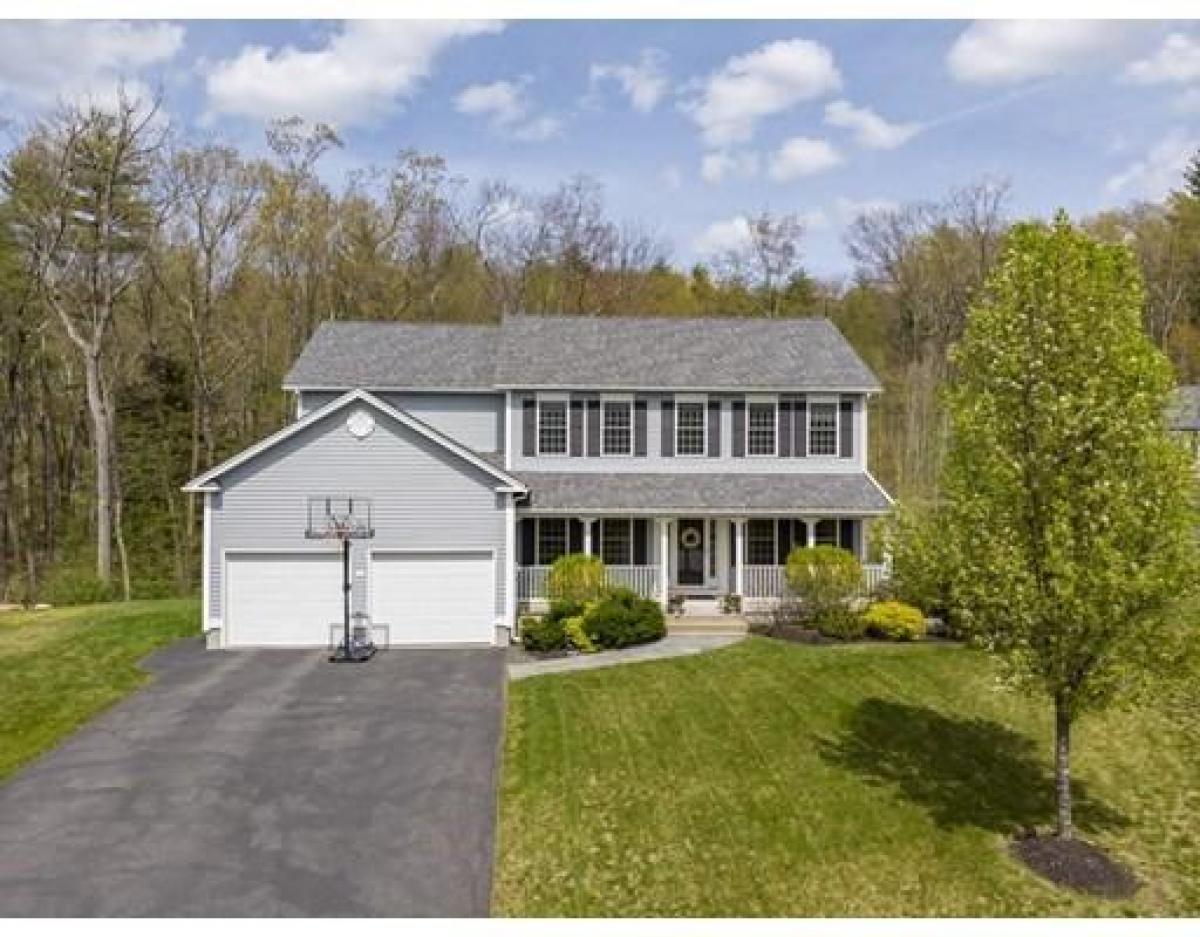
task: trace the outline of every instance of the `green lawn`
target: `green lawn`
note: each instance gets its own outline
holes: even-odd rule
[[[1049,708],[998,687],[991,662],[981,653],[947,645],[808,647],[753,638],[736,646],[700,656],[522,680],[510,685],[493,904],[504,915],[902,916],[1139,914],[1195,916],[1200,910],[1200,698],[1178,701],[1170,711],[1113,714],[1084,720],[1076,731],[1077,819],[1088,837],[1125,859],[1147,884],[1132,902],[1089,900],[1052,888],[1009,858],[1004,849],[1009,830],[1053,821]]]
[[[32,612],[0,613],[0,781],[52,746],[89,718],[144,683],[150,677],[137,662],[152,650],[185,635],[199,635],[199,605],[193,599],[105,604]]]

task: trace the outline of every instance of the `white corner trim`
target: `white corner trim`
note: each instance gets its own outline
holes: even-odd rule
[[[514,496],[508,498],[505,507],[505,590],[503,623],[514,633],[516,624],[517,590],[516,535],[516,509]]]
[[[201,585],[202,611],[202,632],[206,633],[210,628],[211,578],[211,522],[211,492],[207,491],[202,494],[203,501],[202,516],[202,581]]]
[[[355,402],[362,402],[376,409],[502,482],[507,488],[523,492],[527,490],[522,482],[482,459],[473,452],[404,411],[395,408],[365,390],[356,389],[313,411],[187,483],[181,490],[188,492],[219,490],[213,487],[215,479],[303,430],[318,420]]]
[[[513,455],[513,395],[511,391],[505,391],[504,406],[504,466],[506,471],[511,470]]]

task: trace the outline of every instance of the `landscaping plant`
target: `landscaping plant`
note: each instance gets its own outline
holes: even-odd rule
[[[1005,662],[1009,677],[1043,693],[1054,709],[1057,833],[1062,841],[1072,838],[1071,729],[1079,715],[1129,700],[1154,679],[1186,665],[1196,643],[1195,619],[1179,606],[1197,587],[1195,481],[1186,451],[1166,433],[1164,417],[1173,383],[1171,365],[1142,330],[1143,290],[1136,260],[1125,246],[1101,244],[1076,229],[1061,212],[1051,224],[1017,224],[952,357],[956,375],[947,397],[953,437],[943,479],[938,529],[956,611],[968,631]]]
[[[547,574],[547,591],[551,600],[560,600],[583,602],[599,598],[606,587],[605,566],[600,558],[586,554],[567,554],[555,560]]]
[[[806,620],[824,634],[846,640],[862,637],[863,629],[862,620],[852,607],[852,601],[860,591],[863,574],[861,564],[850,552],[836,546],[796,547],[788,555],[785,570],[787,584],[791,592],[800,600]]]
[[[892,640],[907,641],[919,640],[925,636],[926,630],[924,615],[919,609],[900,601],[888,600],[872,604],[863,614],[862,620],[868,635]]]
[[[650,599],[644,599],[630,589],[616,588],[608,591],[598,602],[588,605],[583,614],[584,626],[588,635],[597,646],[610,649],[645,643],[662,638],[665,634],[665,620],[660,604]]]

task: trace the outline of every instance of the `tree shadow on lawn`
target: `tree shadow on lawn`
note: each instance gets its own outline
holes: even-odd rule
[[[910,801],[925,808],[936,823],[945,830],[969,825],[1010,835],[1028,827],[1052,824],[1055,814],[1053,773],[1032,739],[990,720],[950,718],[929,708],[874,698],[859,703],[846,732],[838,739],[826,739],[818,750],[825,761],[859,774],[870,783],[893,786]],[[1076,825],[1084,831],[1123,827],[1128,822],[1118,811],[1089,799],[1085,784],[1073,782]]]

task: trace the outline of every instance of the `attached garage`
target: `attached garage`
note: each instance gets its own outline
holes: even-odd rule
[[[403,551],[371,550],[368,587],[371,620],[376,625],[387,625],[390,645],[423,644],[490,644],[494,640],[496,569],[493,552],[478,550],[450,551]]]
[[[226,554],[226,647],[324,647],[329,643],[330,625],[343,619],[341,555],[331,550],[323,552],[233,552]]]

